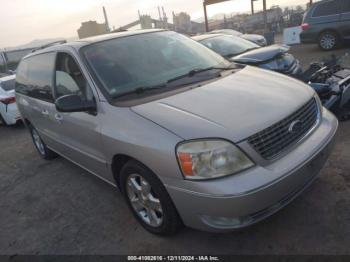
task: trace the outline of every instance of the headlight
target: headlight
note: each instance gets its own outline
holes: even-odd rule
[[[265,38],[260,38],[262,39],[258,40],[258,44],[262,46],[266,46],[267,44],[267,42]]]
[[[238,148],[229,142],[222,140],[199,140],[197,141],[192,141],[183,143],[178,146],[176,151],[179,164],[183,174],[186,179],[198,180],[205,179],[211,179],[230,175],[254,166],[254,163]]]
[[[269,62],[264,64],[261,64],[260,67],[265,69],[274,70],[280,70],[280,67],[278,63],[277,64],[277,60],[273,60]]]

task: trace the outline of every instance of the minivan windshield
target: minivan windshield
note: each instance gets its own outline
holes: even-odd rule
[[[247,51],[259,48],[261,47],[247,40],[243,39],[239,37],[224,35],[218,35],[220,36],[216,36],[205,39],[199,42],[203,44],[216,52],[225,57],[230,57],[247,52]]]
[[[87,46],[82,49],[82,53],[87,61],[90,68],[112,98],[140,89],[154,88],[156,86],[161,86],[169,81],[185,75],[192,70],[198,70],[208,68],[219,68],[228,67],[232,64],[207,48],[187,37],[177,33],[168,31],[157,32],[138,34],[113,39],[95,43]],[[202,74],[206,75],[210,74],[210,70],[204,70]]]

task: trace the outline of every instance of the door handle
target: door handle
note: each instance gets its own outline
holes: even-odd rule
[[[57,121],[60,122],[63,120],[63,116],[59,114],[55,114],[55,116],[54,116]]]
[[[43,110],[41,111],[42,115],[46,116],[50,115],[49,114],[48,110]]]

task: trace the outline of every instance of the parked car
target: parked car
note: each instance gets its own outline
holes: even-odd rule
[[[292,55],[288,53],[290,47],[279,45],[274,45],[266,47],[262,47],[238,37],[219,34],[203,34],[192,38],[233,62],[255,66],[265,69],[271,70],[295,77],[298,77],[302,71],[299,61]]]
[[[222,29],[220,30],[214,30],[209,33],[214,34],[222,34],[234,36],[239,37],[254,43],[260,46],[265,46],[267,45],[267,41],[264,36],[255,34],[244,34],[238,31],[231,29]]]
[[[8,75],[7,65],[6,60],[6,58],[3,52],[0,51],[0,77],[3,77]]]
[[[18,64],[23,57],[32,51],[32,48],[28,48],[24,49],[16,49],[12,50],[0,51],[0,77],[11,75],[15,74],[16,69]]]
[[[227,231],[251,225],[271,215],[295,198],[313,181],[329,155],[338,123],[335,117],[327,110],[323,108],[314,90],[301,82],[276,73],[249,66],[237,66],[200,44],[183,35],[174,32],[161,30],[143,30],[117,33],[99,36],[35,51],[23,59],[18,67],[16,87],[18,106],[38,152],[45,159],[50,159],[59,154],[120,189],[134,215],[144,228],[155,234],[168,234],[176,232],[182,224],[198,229],[209,231]]]
[[[15,91],[15,77],[13,74],[12,76],[8,76],[0,78],[0,120],[3,125],[13,125],[17,123],[20,119],[20,115],[16,104]]]
[[[324,0],[315,3],[308,9],[304,17],[302,27],[303,31],[300,36],[301,42],[304,43],[318,43],[320,48],[327,51],[332,50],[340,45],[345,41],[350,39],[350,0]]]

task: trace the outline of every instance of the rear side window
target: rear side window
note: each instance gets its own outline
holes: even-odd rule
[[[46,53],[27,58],[21,62],[18,68],[17,76],[16,91],[19,93],[38,99],[49,102],[53,102],[52,88],[53,76],[55,60],[55,53]]]
[[[315,9],[312,16],[315,17],[319,17],[323,16],[334,15],[342,13],[341,7],[339,3],[340,2],[336,0],[334,1],[328,1],[324,3],[318,5]]]
[[[10,80],[4,81],[2,81],[1,84],[1,88],[6,91],[10,91],[15,89],[15,78]]]

